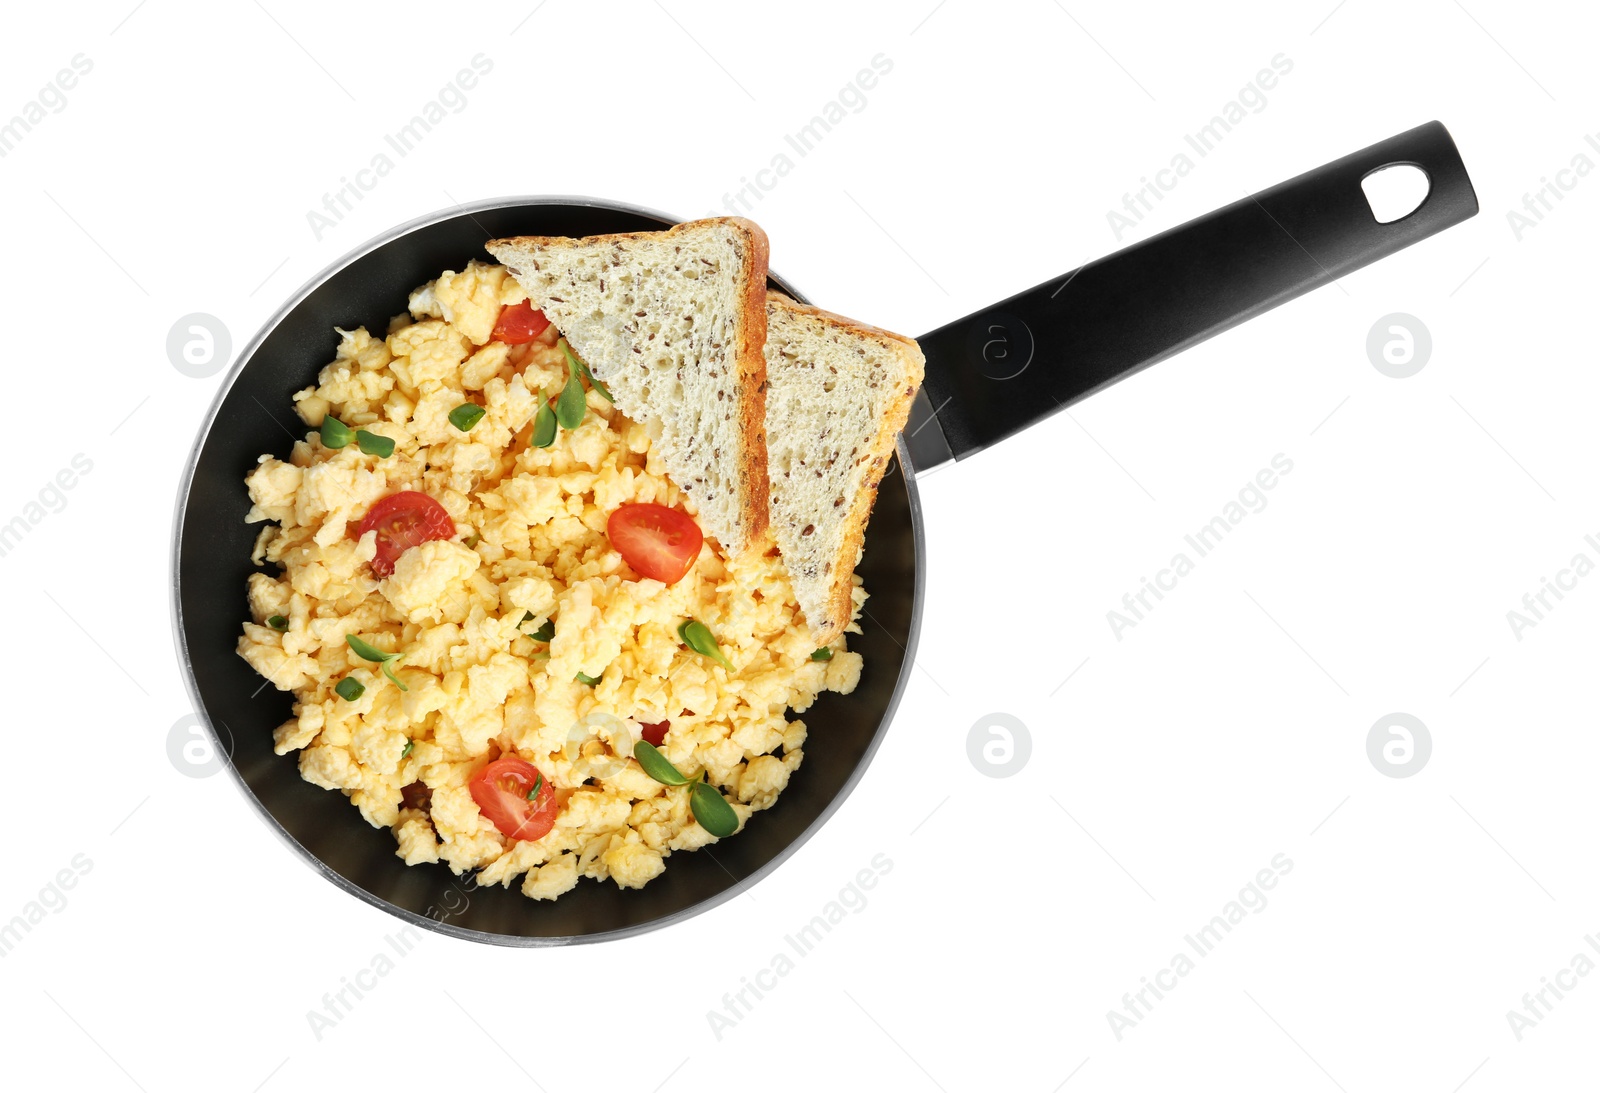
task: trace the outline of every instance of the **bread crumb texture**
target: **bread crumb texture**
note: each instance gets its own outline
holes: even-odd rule
[[[761,370],[762,309],[747,307],[750,278],[765,285],[766,265],[746,226],[727,220],[695,222],[672,230],[576,240],[536,239],[497,241],[490,245],[612,393],[623,412],[659,431],[655,439],[668,475],[696,500],[704,530],[736,554],[759,539],[767,513],[748,511],[751,496],[765,497],[766,452],[760,442],[760,376],[741,374],[740,347],[750,344],[748,365]]]
[[[855,576],[876,491],[894,456],[895,437],[904,426],[923,373],[923,355],[914,341],[773,295],[768,298],[766,427],[771,485],[771,530],[786,564],[797,599],[819,645],[840,634],[860,610]]]

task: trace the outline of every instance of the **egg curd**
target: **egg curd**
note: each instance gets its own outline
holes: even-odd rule
[[[372,826],[391,828],[407,864],[444,862],[457,874],[478,869],[478,884],[514,882],[533,899],[555,898],[586,876],[638,888],[663,872],[665,857],[715,841],[691,812],[688,789],[658,784],[629,757],[643,725],[670,721],[660,750],[686,777],[708,778],[732,806],[742,829],[752,812],[771,807],[803,760],[807,726],[788,712],[804,712],[822,690],[850,693],[860,677],[861,657],[836,641],[830,659],[818,659],[776,550],[755,549],[732,559],[707,539],[688,575],[669,586],[635,574],[607,537],[608,514],[626,502],[653,502],[694,514],[694,502],[667,479],[646,431],[589,388],[583,421],[543,449],[528,443],[535,414],[568,377],[554,327],[515,347],[491,338],[502,309],[527,297],[502,266],[476,262],[418,289],[383,337],[342,329],[334,360],[293,401],[305,425],[319,427],[327,416],[395,443],[388,457],[366,454],[354,443],[334,451],[313,430],[284,461],[265,454],[245,481],[253,504],[246,520],[265,521],[252,560],[282,568],[251,574],[239,653],[278,689],[294,693],[293,716],[273,734],[278,755],[296,751],[306,781],[345,793]],[[531,762],[564,801],[551,831],[534,841],[509,839],[481,812],[467,785],[488,763],[507,754]],[[455,523],[455,534],[404,550],[383,579],[374,573],[375,533],[352,535],[371,505],[396,491],[421,491],[441,504]],[[682,644],[677,628],[691,617],[707,624],[733,672]],[[347,644],[347,634],[400,658],[389,665],[405,691]],[[450,422],[450,413],[470,401],[486,411],[466,432]],[[535,638],[548,619],[555,629],[548,643]]]

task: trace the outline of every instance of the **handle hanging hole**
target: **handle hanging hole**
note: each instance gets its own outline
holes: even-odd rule
[[[1413,164],[1393,164],[1373,170],[1361,180],[1362,189],[1376,221],[1381,224],[1387,224],[1401,219],[1416,210],[1426,198],[1430,190],[1430,181],[1425,171]]]

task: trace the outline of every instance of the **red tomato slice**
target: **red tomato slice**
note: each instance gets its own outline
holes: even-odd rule
[[[537,338],[550,324],[543,312],[533,307],[529,300],[503,308],[491,335],[491,339],[510,345],[524,344]]]
[[[657,723],[640,723],[641,735],[645,740],[659,749],[671,724],[668,720]]]
[[[689,572],[698,556],[703,540],[701,531],[692,519],[678,510],[652,503],[633,503],[620,506],[608,517],[608,534],[612,543],[631,567],[643,577],[659,580],[668,585],[675,583]]]
[[[376,531],[377,552],[370,566],[378,577],[388,577],[393,573],[395,561],[404,551],[428,541],[452,538],[456,532],[455,524],[443,506],[423,492],[403,491],[383,497],[371,507],[356,529],[354,537],[359,538],[369,531]]]
[[[503,835],[514,840],[533,841],[541,838],[552,829],[560,807],[555,789],[533,765],[514,755],[505,755],[489,764],[469,781],[468,789],[483,815],[490,820]],[[527,799],[537,783],[538,789],[534,800]]]

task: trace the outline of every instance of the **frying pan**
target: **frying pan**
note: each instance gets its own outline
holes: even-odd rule
[[[861,683],[851,696],[824,693],[806,715],[815,745],[773,809],[755,814],[743,832],[698,852],[674,854],[665,873],[639,891],[586,881],[553,903],[529,900],[515,888],[477,887],[442,864],[409,868],[396,856],[392,835],[369,827],[343,795],[303,782],[294,757],[273,754],[272,730],[291,715],[291,696],[268,687],[233,650],[247,611],[246,586],[256,528],[243,522],[249,503],[242,481],[261,453],[287,450],[287,436],[307,432],[291,411],[290,393],[310,383],[333,353],[334,327],[383,329],[414,287],[478,257],[489,238],[528,234],[574,236],[666,228],[674,219],[633,207],[572,198],[507,199],[448,210],[401,226],[349,253],[302,288],[241,353],[210,409],[179,490],[174,541],[176,642],[197,710],[256,809],[295,851],[338,887],[409,922],[460,938],[524,947],[620,938],[679,921],[738,895],[776,867],[827,819],[860,779],[889,724],[915,656],[923,594],[924,544],[915,473],[967,456],[1160,359],[1475,215],[1478,202],[1447,129],[1433,121],[1089,264],[923,336],[927,377],[897,451],[899,469],[881,487],[859,570],[872,597],[871,619],[850,644],[866,659]],[[1369,173],[1402,163],[1422,169],[1431,189],[1416,210],[1391,223],[1377,223],[1360,185]],[[776,276],[772,285],[800,297]]]

